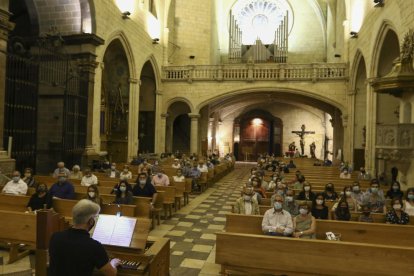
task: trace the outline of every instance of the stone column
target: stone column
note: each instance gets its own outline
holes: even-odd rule
[[[155,92],[156,94],[156,99],[155,120],[155,140],[154,149],[155,153],[162,153],[165,149],[165,138],[160,135],[156,135],[159,133],[164,133],[164,137],[165,135],[165,125],[163,129],[161,126],[161,122],[162,118],[161,119],[162,109],[162,97],[163,93],[160,89]]]
[[[129,81],[129,99],[128,122],[128,154],[127,158],[130,162],[133,158],[133,157],[138,155],[138,130],[139,108],[139,85],[140,81],[138,79],[130,78]]]
[[[190,154],[196,153],[197,155],[199,152],[199,148],[198,131],[198,127],[200,115],[198,114],[191,113],[189,114],[188,114],[191,120],[190,140]]]
[[[8,35],[10,31],[14,28],[14,24],[8,20],[11,15],[7,10],[8,8],[8,2],[7,0],[0,3],[0,170],[4,173],[11,173],[15,168],[15,160],[10,158],[5,150],[6,145],[3,144],[4,136],[4,122],[5,102],[6,74],[7,52],[7,47]]]
[[[351,89],[348,93],[348,113],[347,115],[343,115],[342,120],[343,118],[344,134],[344,156],[345,160],[347,160],[352,163],[354,163],[353,157],[354,141],[354,129],[355,121],[355,99],[356,91]]]
[[[208,131],[208,150],[211,151],[213,150],[213,138],[215,133],[214,129],[214,125],[215,119],[213,118],[209,118]]]
[[[161,148],[162,147],[160,152],[166,152],[166,131],[167,121],[169,114],[167,113],[163,113],[161,114],[160,131],[156,133],[158,134],[155,136],[160,136],[159,138],[161,143],[160,144]]]
[[[376,141],[376,132],[377,110],[377,96],[372,87],[368,84],[367,91],[367,105],[366,112],[367,112],[366,116],[367,120],[366,125],[366,136],[365,159],[365,164],[366,170],[374,176],[376,174],[375,161],[375,154],[376,149],[375,145]]]

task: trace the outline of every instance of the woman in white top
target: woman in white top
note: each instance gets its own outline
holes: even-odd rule
[[[120,174],[120,180],[125,180],[132,179],[132,173],[129,169],[129,166],[128,165],[124,165],[124,169],[123,170]]]
[[[82,186],[86,186],[88,187],[92,185],[98,185],[98,181],[97,177],[93,174],[92,173],[90,169],[85,169],[84,171],[85,175],[82,177],[81,184]]]
[[[404,206],[403,210],[410,216],[414,216],[414,188],[410,188],[406,190],[408,191],[407,192],[406,199],[404,202]]]
[[[175,177],[174,175],[173,178],[174,182],[185,182],[185,177],[182,173],[182,170],[181,169],[177,169]]]

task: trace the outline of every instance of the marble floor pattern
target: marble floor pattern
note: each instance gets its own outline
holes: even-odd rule
[[[240,196],[241,186],[248,178],[250,169],[252,164],[240,163],[236,165],[235,170],[231,172],[217,182],[210,188],[200,195],[191,195],[189,204],[183,207],[173,215],[170,219],[162,221],[160,225],[150,232],[150,236],[161,236],[170,238],[171,242],[170,267],[170,275],[174,276],[211,275],[219,275],[220,271],[220,266],[215,263],[215,233],[219,231],[223,231],[225,223],[225,215],[231,211],[231,204]],[[7,264],[8,256],[8,252],[0,249],[0,275],[15,276],[29,276],[34,275],[34,268],[35,260],[34,255],[30,255],[10,265]]]
[[[150,236],[161,236],[170,238],[171,242],[170,267],[170,275],[174,276],[211,275],[220,275],[220,265],[215,264],[215,246],[216,232],[223,231],[225,223],[225,215],[231,212],[231,204],[240,196],[241,186],[248,178],[251,164],[237,164],[234,170],[221,179],[201,195],[193,196],[190,197],[190,203],[174,214],[172,218],[164,221],[152,231],[150,232]]]

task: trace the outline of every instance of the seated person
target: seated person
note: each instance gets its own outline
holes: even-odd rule
[[[276,170],[276,165],[274,164],[270,161],[266,164],[265,169],[266,171],[271,172],[275,172]]]
[[[238,214],[251,215],[260,215],[258,202],[254,197],[253,199],[254,192],[253,187],[244,187],[243,190],[243,196],[236,200],[236,202],[234,208],[234,212]]]
[[[131,191],[127,190],[127,183],[125,180],[120,182],[119,187],[115,195],[116,196],[114,202],[112,203],[117,204],[124,204],[129,205],[133,204],[133,195]]]
[[[24,177],[22,179],[27,185],[29,187],[34,187],[35,189],[36,185],[37,187],[36,182],[33,176],[33,170],[30,168],[26,168],[24,171]]]
[[[85,199],[87,199],[101,206],[103,205],[103,201],[101,197],[100,196],[99,191],[97,185],[89,185],[87,189],[87,193],[84,198]]]
[[[315,219],[309,211],[309,206],[305,203],[301,203],[299,207],[299,212],[300,214],[294,217],[293,222],[293,226],[294,230],[293,237],[299,238],[314,239],[316,238],[315,234],[316,228],[316,221]]]
[[[341,221],[349,221],[351,218],[351,216],[347,201],[345,199],[341,199],[338,204],[338,206],[335,210],[335,219]]]
[[[194,162],[192,167],[187,172],[187,177],[192,178],[192,190],[196,192],[200,192],[201,191],[201,187],[198,183],[198,181],[201,175],[201,173],[196,162]]]
[[[362,214],[359,216],[358,221],[361,222],[373,223],[374,221],[371,215],[371,211],[369,206],[367,205],[362,205],[361,208]]]
[[[307,182],[305,182],[303,188],[303,189],[299,194],[297,198],[297,200],[300,200],[313,201],[315,197],[315,195],[311,190],[311,185]]]
[[[132,190],[133,195],[135,196],[144,197],[148,197],[152,198],[151,205],[152,209],[156,201],[157,196],[157,192],[154,186],[155,185],[152,185],[150,180],[145,173],[140,173],[138,176],[137,181],[133,189]]]
[[[57,167],[54,172],[53,175],[54,178],[58,178],[58,175],[62,173],[63,173],[67,176],[70,176],[71,173],[69,169],[66,168],[64,162],[58,162],[57,165]]]
[[[9,181],[4,187],[2,191],[2,193],[8,194],[19,195],[26,195],[28,190],[28,186],[27,185],[20,177],[21,175],[19,171],[14,171],[12,175],[12,180]]]
[[[183,174],[181,169],[177,169],[176,174],[177,175],[173,176],[173,181],[176,182],[185,182],[185,176]]]
[[[383,191],[379,189],[379,185],[375,178],[374,180],[371,181],[371,185],[370,187],[364,195],[364,204],[366,204],[370,206],[371,210],[371,212],[376,213],[385,213],[386,209],[385,204],[385,200],[384,196]]]
[[[356,201],[359,206],[363,205],[364,199],[364,194],[361,190],[360,185],[358,181],[355,181],[352,186],[352,192],[351,197]]]
[[[403,210],[410,216],[414,216],[414,188],[408,188],[406,192],[406,198],[404,202],[404,206]]]
[[[199,169],[201,173],[206,172],[206,173],[208,172],[208,168],[206,164],[205,164],[203,160],[200,160],[199,162],[198,169]]]
[[[179,159],[174,159],[172,166],[172,168],[178,169],[181,168],[181,163],[180,165]]]
[[[69,179],[74,179],[81,180],[83,176],[83,174],[81,170],[80,171],[80,167],[79,165],[75,165],[72,167],[72,171],[68,176]]]
[[[358,175],[358,180],[370,180],[370,178],[371,178],[369,173],[367,172],[366,171],[364,167],[362,167],[361,166],[360,171]]]
[[[325,159],[323,163],[323,166],[332,166],[332,161],[328,159]]]
[[[291,216],[295,216],[299,214],[299,207],[297,203],[294,199],[294,190],[288,189],[287,191],[286,189],[285,195],[283,207],[284,210],[288,211],[291,215]],[[273,206],[273,201],[272,204]]]
[[[153,166],[151,166],[151,170],[154,175],[157,174],[162,171],[162,167],[160,165],[158,160],[155,161]],[[149,168],[147,167],[146,169],[148,170]]]
[[[116,163],[112,163],[109,169],[106,170],[106,175],[111,178],[118,178],[120,177],[120,173],[119,170],[116,169]]]
[[[120,180],[120,182],[116,184],[113,188],[111,192],[111,194],[116,194],[119,189],[121,183],[125,183],[127,187],[127,190],[132,192],[132,187],[128,182],[127,180]]]
[[[169,177],[161,171],[160,170],[157,174],[152,177],[152,185],[157,186],[169,186],[170,184]]]
[[[293,188],[293,189],[298,190],[302,190],[303,188],[303,186],[305,182],[305,176],[304,176],[301,174],[297,174],[296,177],[297,181],[294,183]]]
[[[351,174],[349,172],[347,168],[344,168],[340,174],[339,178],[340,177],[342,179],[349,179],[351,178]]]
[[[254,190],[260,197],[261,198],[266,198],[266,194],[264,189],[263,188],[261,184],[261,179],[257,177],[253,177],[251,181],[251,185],[252,185]],[[258,201],[260,205],[260,200],[258,200]]]
[[[325,200],[330,201],[334,201],[338,199],[338,196],[336,192],[335,191],[333,183],[327,183],[325,187],[325,191],[322,193],[325,199]]]
[[[129,169],[129,166],[128,165],[124,165],[124,169],[123,170],[120,174],[120,179],[123,180],[128,180],[132,179],[132,173]]]
[[[352,197],[351,186],[345,186],[343,190],[343,193],[340,199],[346,201],[350,211],[352,212],[356,212],[358,209],[358,205],[355,199]],[[336,206],[332,209],[335,210]],[[339,205],[340,204],[336,205],[339,206]]]
[[[403,206],[403,202],[402,202],[401,198],[396,198],[392,199],[392,209],[387,212],[385,217],[386,219],[386,223],[389,224],[396,224],[405,225],[409,223],[409,215],[405,212],[402,210]]]
[[[394,180],[389,190],[387,191],[386,196],[387,199],[399,198],[403,198],[403,192],[401,191],[401,187],[399,182]]]
[[[40,209],[44,209],[45,204],[46,205],[46,209],[50,209],[52,206],[52,200],[48,192],[46,184],[40,183],[37,187],[35,192],[31,197],[26,207],[27,207],[29,212],[35,211]]]
[[[141,173],[142,172],[144,168],[148,170],[149,168],[150,170],[152,166],[148,163],[147,159],[143,159],[143,161],[138,167],[138,173]]]
[[[321,193],[316,195],[314,200],[312,202],[312,208],[311,210],[312,216],[316,218],[317,219],[328,219],[328,215],[329,211],[327,206],[325,206],[325,203],[323,195]]]
[[[67,175],[64,173],[59,173],[58,176],[58,181],[52,185],[52,186],[49,191],[51,197],[59,198],[64,199],[75,199],[75,193],[73,184],[68,181],[67,180]]]
[[[276,195],[275,200],[273,207],[265,212],[262,222],[262,230],[265,234],[279,236],[290,236],[293,231],[293,227],[292,218],[289,212],[283,210],[283,197]]]
[[[286,167],[290,169],[291,168],[296,168],[296,165],[295,165],[293,160],[290,160]]]
[[[97,177],[93,174],[89,168],[88,168],[84,170],[85,175],[82,177],[81,184],[83,186],[88,186],[86,187],[93,185],[98,185],[98,181]]]

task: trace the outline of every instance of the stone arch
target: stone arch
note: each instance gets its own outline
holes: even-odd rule
[[[190,113],[196,113],[193,104],[192,105],[191,101],[184,97],[175,97],[166,102],[164,111],[162,112],[164,113],[168,113],[168,111],[171,106],[172,105],[177,102],[183,102],[187,104],[190,110]]]
[[[146,58],[144,64],[141,69],[141,72],[144,67],[144,65],[150,63],[154,72],[155,80],[157,90],[158,92],[158,88],[161,87],[161,78],[160,65],[159,67],[156,58],[152,54]]]
[[[191,107],[186,101],[182,100],[178,100],[169,105],[167,110],[168,114],[166,125],[166,152],[172,152],[179,151],[185,153],[190,153],[190,140],[191,120],[189,116],[191,112]]]

